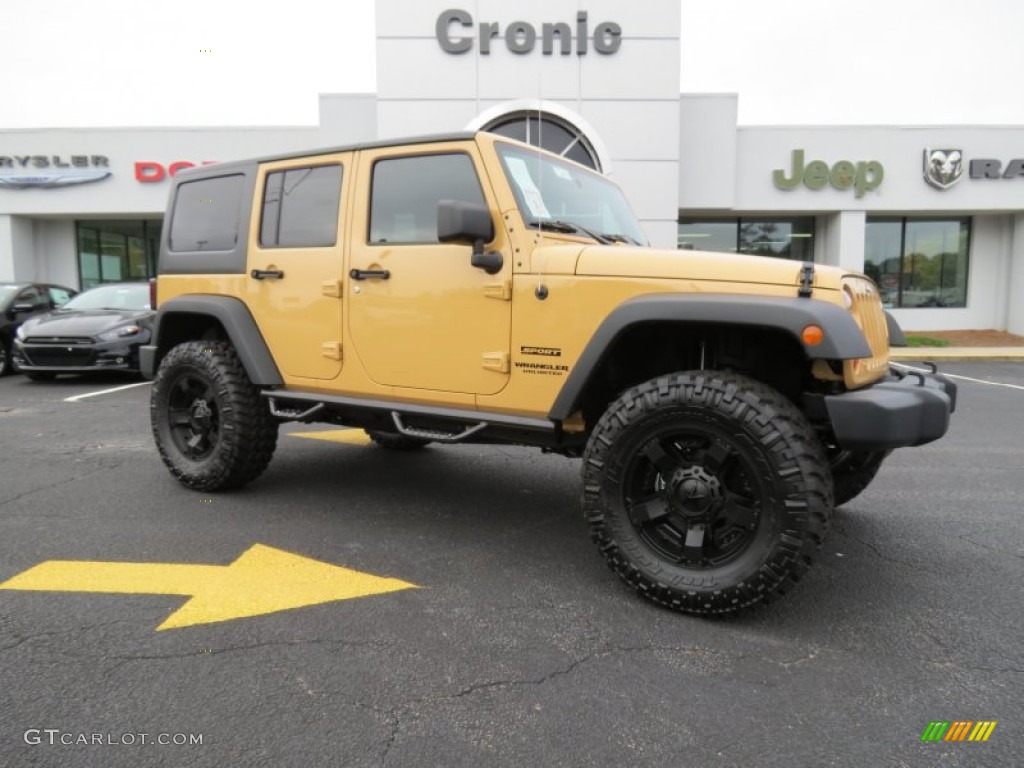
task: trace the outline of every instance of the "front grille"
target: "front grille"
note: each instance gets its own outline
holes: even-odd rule
[[[888,327],[878,291],[873,282],[866,278],[848,276],[843,278],[842,287],[852,299],[851,314],[865,336],[872,354],[870,358],[844,361],[844,377],[846,385],[850,388],[860,387],[877,380],[887,373],[889,360]]]
[[[29,344],[45,344],[68,345],[83,345],[92,344],[93,340],[89,337],[71,337],[49,336],[32,336],[26,338],[25,342]]]
[[[93,364],[94,351],[90,348],[77,349],[64,347],[23,347],[22,351],[29,365],[53,367],[65,366],[70,367],[87,366]]]

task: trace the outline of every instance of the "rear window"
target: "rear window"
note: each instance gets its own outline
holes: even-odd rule
[[[201,179],[182,183],[177,187],[168,242],[170,250],[178,252],[233,250],[238,240],[244,175],[237,174],[228,176]]]
[[[334,246],[336,239],[342,176],[342,167],[338,165],[298,168],[268,174],[265,185],[261,226],[260,245],[264,247],[311,247]]]

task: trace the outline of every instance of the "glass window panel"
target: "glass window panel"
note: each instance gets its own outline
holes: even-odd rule
[[[900,307],[901,246],[903,233],[903,220],[867,219],[865,235],[865,254],[864,267],[865,273],[874,280],[879,287],[883,305],[887,308]]]
[[[966,222],[959,220],[906,220],[903,273],[904,277],[902,307],[963,307],[966,303],[966,289],[967,231]]]
[[[868,219],[866,233],[865,272],[880,285],[884,306],[905,308],[926,307],[966,307],[970,220],[966,218],[950,219],[906,219]]]
[[[99,250],[99,244],[98,233],[93,229],[84,227],[79,223],[78,228],[78,252],[80,280],[83,289],[87,289],[100,283]]]
[[[174,251],[198,251],[231,250],[237,244],[243,184],[244,177],[240,174],[209,178],[182,183],[177,189],[169,242],[170,249]]]
[[[739,233],[739,250],[743,253],[807,261],[813,261],[813,248],[814,222],[811,218],[758,220],[744,218],[740,220]]]
[[[71,298],[71,294],[68,290],[55,286],[49,286],[48,289],[50,300],[54,306],[60,306],[67,302]]]
[[[464,154],[445,154],[399,158],[379,161],[375,164],[373,172],[370,231],[370,243],[437,243],[437,208],[440,200],[447,199],[486,205],[471,158]]]
[[[132,279],[145,279],[147,276],[147,268],[144,244],[142,237],[129,237],[127,240],[129,274]]]
[[[332,246],[336,243],[342,175],[342,167],[337,165],[298,169],[292,169],[285,172],[281,192],[279,229],[277,244],[283,247],[321,247]]]
[[[723,252],[736,252],[738,227],[738,220],[701,221],[683,220],[678,224],[677,247],[681,249]]]

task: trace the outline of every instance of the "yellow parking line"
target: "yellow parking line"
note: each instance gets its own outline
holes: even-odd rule
[[[333,442],[364,446],[372,443],[369,437],[362,429],[335,429],[310,432],[300,432],[290,433],[291,436]]]

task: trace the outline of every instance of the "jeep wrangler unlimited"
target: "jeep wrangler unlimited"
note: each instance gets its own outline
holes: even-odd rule
[[[613,571],[649,599],[691,613],[727,613],[779,596],[804,574],[821,544],[833,508],[864,490],[891,449],[934,441],[945,433],[957,394],[953,384],[933,371],[899,376],[888,367],[889,342],[902,337],[869,278],[840,269],[744,255],[652,249],[619,189],[609,179],[555,155],[486,132],[374,143],[207,166],[176,175],[163,231],[158,282],[159,309],[151,343],[142,350],[142,370],[154,380],[150,413],[157,447],[170,472],[189,488],[206,491],[238,487],[257,478],[272,458],[281,421],[323,422],[363,429],[384,448],[415,449],[430,443],[517,443],[582,458],[582,508],[593,537]]]

